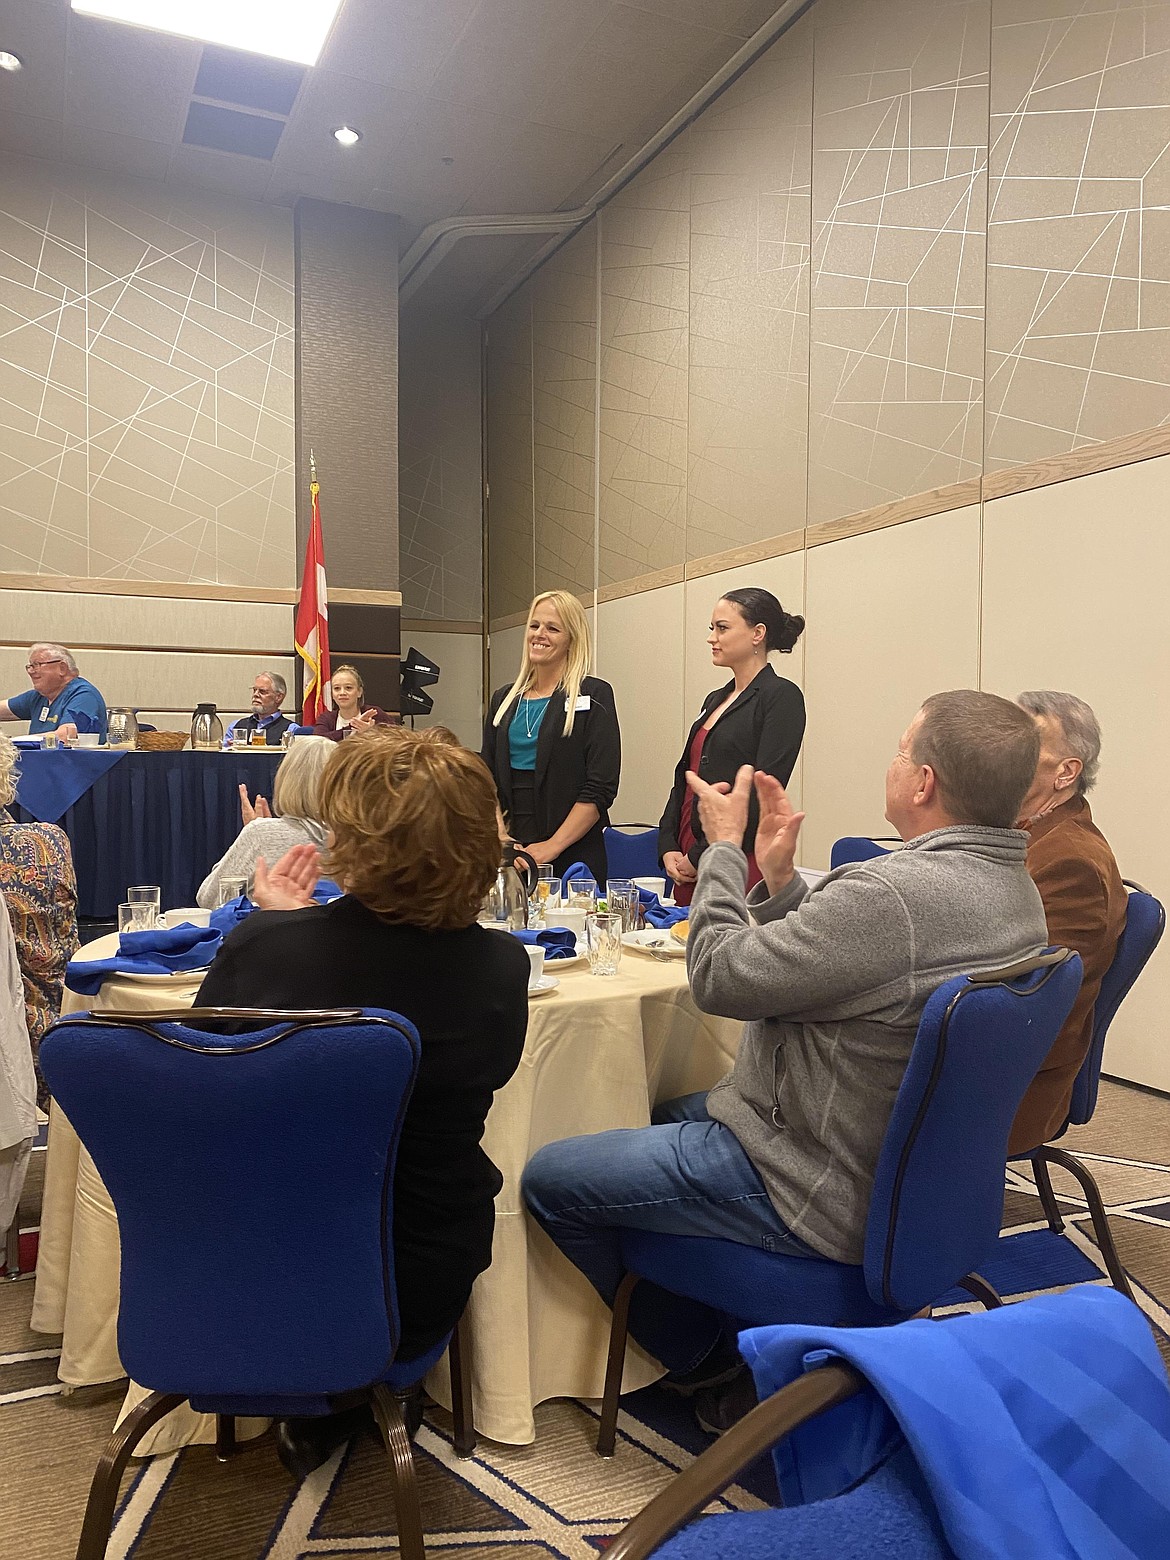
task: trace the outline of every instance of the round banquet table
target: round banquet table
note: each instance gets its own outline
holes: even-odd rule
[[[526,1044],[519,1068],[507,1086],[496,1094],[482,1144],[501,1172],[491,1267],[477,1279],[468,1308],[476,1431],[493,1440],[522,1446],[535,1440],[534,1406],[554,1397],[599,1398],[602,1392],[610,1312],[588,1284],[523,1212],[519,1179],[529,1158],[543,1144],[573,1135],[648,1124],[652,1103],[710,1086],[730,1068],[738,1044],[740,1023],[701,1014],[691,999],[682,959],[662,961],[626,949],[615,977],[593,977],[584,959],[570,966],[546,965],[560,983],[556,990],[531,1000]],[[32,1328],[63,1335],[58,1378],[73,1387],[123,1378],[116,1337],[120,1250],[116,1215],[103,1183],[64,1115],[55,1105],[51,1109]],[[201,978],[200,972],[153,983],[117,975],[105,983],[96,999],[65,993],[65,1013],[108,1006],[144,1012],[193,1003]],[[142,1453],[166,1453],[182,1445],[214,1441],[214,1420],[184,1407],[163,1421],[142,1443]],[[662,1374],[658,1363],[630,1343],[623,1390],[645,1386]],[[441,1363],[426,1381],[432,1396],[450,1405],[446,1365]],[[110,955],[114,938],[91,943],[83,952],[91,959]],[[266,1421],[241,1421],[240,1436],[260,1433]],[[144,1394],[132,1384],[123,1413]]]

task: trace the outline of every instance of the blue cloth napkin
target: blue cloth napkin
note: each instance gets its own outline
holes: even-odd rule
[[[950,1545],[960,1560],[1107,1560],[1164,1560],[1170,1528],[1170,1388],[1149,1324],[1135,1304],[1111,1289],[1086,1285],[972,1316],[906,1322],[891,1328],[839,1328],[790,1325],[746,1330],[738,1339],[762,1399],[827,1358],[843,1358],[868,1378],[870,1389],[800,1427],[773,1451],[784,1504],[827,1498],[863,1478],[900,1430],[923,1472]]]
[[[647,926],[662,929],[689,918],[689,907],[671,906],[664,905],[657,894],[650,890],[639,888],[638,893],[644,921]]]
[[[222,942],[222,932],[211,927],[200,927],[185,923],[175,928],[120,934],[118,955],[106,959],[85,962],[74,959],[67,968],[65,983],[71,990],[87,995],[96,994],[106,979],[118,973],[162,975],[202,970],[210,964]]]
[[[542,930],[521,929],[512,931],[512,935],[525,944],[531,946],[539,946],[545,949],[546,961],[575,957],[577,952],[575,932],[568,928],[549,928]]]
[[[22,751],[17,772],[17,803],[39,822],[55,824],[104,775],[127,756],[126,750],[93,749],[51,750],[37,748]]]

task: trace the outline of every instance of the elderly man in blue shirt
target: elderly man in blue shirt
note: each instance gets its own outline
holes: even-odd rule
[[[264,734],[265,746],[280,746],[284,734],[293,723],[281,713],[280,706],[287,690],[286,680],[279,673],[261,672],[254,677],[251,695],[251,712],[229,725],[224,737],[224,747],[231,747],[235,732],[246,732],[250,744],[254,739],[254,733],[258,731]]]
[[[96,733],[104,740],[107,727],[107,713],[104,697],[94,685],[79,675],[77,664],[69,649],[54,643],[37,643],[31,646],[26,668],[32,688],[0,702],[0,721],[28,720],[30,736],[52,731],[63,737],[74,737],[79,733]]]

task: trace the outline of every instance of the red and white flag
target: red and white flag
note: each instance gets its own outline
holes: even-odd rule
[[[304,680],[302,724],[314,725],[324,710],[332,708],[328,629],[327,589],[319,506],[319,489],[314,466],[310,486],[312,509],[310,530],[307,542],[300,597],[296,614],[294,633],[295,649],[304,662]]]

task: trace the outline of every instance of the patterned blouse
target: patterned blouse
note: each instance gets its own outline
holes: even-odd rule
[[[0,807],[0,886],[14,934],[24,989],[27,1025],[36,1062],[41,1036],[60,1013],[65,972],[69,959],[78,948],[76,881],[68,838],[58,826],[40,823],[18,824]],[[38,1102],[45,1108],[49,1097],[37,1066]]]

